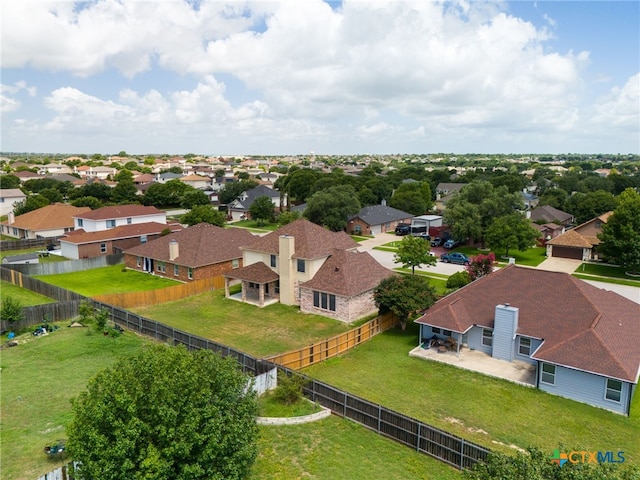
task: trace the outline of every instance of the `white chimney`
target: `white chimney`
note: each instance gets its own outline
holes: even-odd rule
[[[13,224],[15,220],[15,215],[13,211],[12,211],[8,213],[8,224]]]
[[[175,240],[171,240],[169,244],[169,257],[170,261],[174,261],[179,255],[179,246],[177,241]]]

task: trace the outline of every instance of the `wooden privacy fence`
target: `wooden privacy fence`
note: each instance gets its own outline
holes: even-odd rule
[[[21,287],[26,288],[40,294],[61,302],[72,300],[80,300],[86,298],[81,295],[57,286],[49,284],[38,279],[36,279],[13,269],[4,267],[0,267],[0,279]]]
[[[50,244],[57,244],[60,237],[52,237],[48,238],[26,239],[6,240],[0,241],[0,250],[5,251],[28,249],[33,248],[40,247],[44,247]]]
[[[99,295],[94,297],[95,300],[122,308],[132,308],[148,306],[177,300],[224,287],[224,276],[216,276],[187,283],[159,289],[146,291]]]
[[[49,322],[57,322],[71,319],[78,316],[79,304],[80,300],[72,300],[63,302],[45,304],[22,308],[23,315],[23,319],[10,325],[6,320],[0,321],[0,328],[3,332],[10,330],[18,331],[32,326],[41,324],[46,321]]]
[[[377,317],[361,326],[330,338],[299,349],[270,357],[265,360],[291,369],[298,370],[341,354],[351,349],[378,334],[396,325],[398,320],[392,313],[388,313]]]
[[[70,273],[120,264],[123,262],[123,254],[111,254],[87,259],[73,260],[58,262],[31,264],[24,264],[6,265],[5,267],[31,276],[38,275],[48,275]]]

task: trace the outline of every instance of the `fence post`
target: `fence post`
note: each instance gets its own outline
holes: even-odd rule
[[[460,470],[463,470],[464,460],[464,447],[465,443],[464,439],[461,438],[460,445],[460,464],[459,466]]]
[[[419,452],[420,448],[421,430],[422,423],[418,423],[417,444],[416,442],[416,451]]]
[[[378,405],[378,432],[382,431],[381,430],[381,422],[382,424],[381,418],[382,406],[380,405]]]
[[[345,391],[344,396],[343,413],[343,417],[347,418],[346,417],[347,401],[347,394]]]

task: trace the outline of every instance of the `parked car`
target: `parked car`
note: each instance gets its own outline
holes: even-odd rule
[[[431,240],[431,246],[434,247],[440,247],[442,244],[443,240],[439,237],[435,237],[435,238]]]
[[[395,235],[402,236],[408,235],[410,232],[411,228],[409,224],[400,223],[396,226],[395,231]]]
[[[460,242],[451,238],[444,243],[444,248],[448,249],[452,249],[458,246]]]
[[[470,264],[470,259],[464,254],[456,252],[451,253],[446,253],[440,256],[440,260],[445,263],[452,263],[466,265]]]
[[[430,235],[426,233],[423,233],[419,235],[420,238],[426,241],[431,241],[431,239]]]

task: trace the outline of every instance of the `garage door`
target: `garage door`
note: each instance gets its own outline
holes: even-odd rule
[[[582,248],[577,248],[558,246],[553,246],[552,253],[552,257],[563,258],[567,258],[581,260],[582,258]]]

